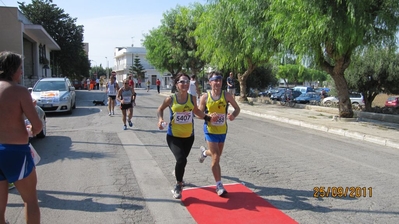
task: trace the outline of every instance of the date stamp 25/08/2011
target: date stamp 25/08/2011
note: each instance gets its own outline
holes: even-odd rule
[[[357,187],[353,186],[349,187],[335,186],[323,187],[325,186],[322,186],[318,187],[314,187],[313,190],[313,197],[316,198],[330,197],[334,198],[338,197],[339,198],[346,197],[353,198],[368,197],[372,197],[373,195],[373,191],[372,187],[361,187],[357,186]]]

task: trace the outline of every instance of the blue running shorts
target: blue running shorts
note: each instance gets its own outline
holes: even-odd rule
[[[226,138],[226,134],[213,134],[205,133],[205,140],[209,142],[222,143],[224,143]]]
[[[34,163],[29,145],[29,144],[16,145],[12,144],[0,144],[0,181],[7,180],[10,184],[16,181],[27,177],[32,171],[35,166]]]

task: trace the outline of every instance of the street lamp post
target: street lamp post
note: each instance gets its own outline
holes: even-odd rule
[[[109,62],[107,58],[108,57],[105,57],[107,61],[107,81],[109,81]]]
[[[97,69],[97,65],[96,61],[92,60],[89,61],[96,63],[95,64],[96,68],[94,70],[93,77],[94,75],[94,74],[98,77],[97,71],[98,67]],[[92,66],[91,65],[91,67],[92,67]]]

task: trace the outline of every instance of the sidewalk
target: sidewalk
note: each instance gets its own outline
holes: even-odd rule
[[[312,106],[298,105],[298,107],[293,108],[276,104],[255,103],[252,105],[245,103],[238,103],[241,109],[241,113],[243,113],[268,119],[317,130],[333,134],[344,136],[377,144],[391,147],[399,149],[399,124],[367,119],[341,119],[339,118],[333,119],[338,113],[338,108],[328,108],[316,106]]]
[[[399,149],[399,124],[397,123],[386,122],[363,118],[341,119],[339,118],[333,119],[338,113],[338,109],[318,106],[298,105],[293,108],[286,106],[281,106],[278,101],[276,104],[269,104],[258,102],[253,102],[253,104],[243,103],[238,102],[241,109],[241,113],[276,121],[326,132],[332,134],[339,135],[359,140],[370,142],[381,145]],[[167,96],[172,93],[164,91],[160,93]]]

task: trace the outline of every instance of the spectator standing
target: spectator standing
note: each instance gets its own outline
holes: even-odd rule
[[[147,85],[147,92],[149,92],[150,86],[151,83],[149,79],[148,79],[146,83]]]
[[[208,149],[202,146],[200,147],[201,151],[199,161],[201,164],[208,155],[212,157],[211,167],[214,178],[216,182],[216,193],[220,196],[224,196],[227,192],[224,188],[221,179],[221,172],[220,161],[227,133],[227,124],[226,120],[228,119],[232,121],[240,114],[240,108],[235,100],[233,95],[222,90],[222,77],[220,73],[213,71],[209,77],[209,82],[211,86],[211,90],[201,96],[199,109],[208,114],[216,114],[218,118],[216,122],[210,121],[204,121],[204,130],[205,138],[207,143]],[[229,103],[234,109],[232,114],[228,113],[228,107]]]
[[[158,78],[156,81],[156,85],[158,94],[160,94],[160,88],[161,82]]]
[[[170,110],[170,122],[168,126],[166,138],[167,143],[176,160],[175,167],[175,171],[176,185],[172,192],[175,199],[180,199],[181,197],[183,185],[183,178],[187,162],[187,158],[191,150],[194,140],[194,121],[193,116],[195,115],[208,121],[212,120],[216,121],[217,117],[212,118],[204,114],[202,111],[198,110],[196,102],[196,98],[188,93],[189,83],[190,83],[188,74],[179,73],[174,81],[178,91],[177,93],[167,97],[159,107],[157,112],[158,120],[158,127],[160,130],[164,129],[165,122],[163,118],[163,112],[168,106]]]
[[[230,71],[229,76],[227,79],[227,93],[228,91],[231,95],[235,96],[235,81],[233,76],[233,72],[231,72]]]
[[[128,78],[129,86],[132,88],[134,88],[134,82],[131,75],[130,74]]]
[[[103,91],[103,87],[104,81],[103,77],[100,77],[100,82],[99,80],[100,84],[100,91]]]
[[[90,92],[90,78],[87,78],[86,83],[87,88]]]
[[[116,96],[119,90],[119,86],[117,82],[116,83],[116,78],[115,76],[111,76],[111,80],[106,84],[106,93],[108,97],[108,108],[109,116],[111,116],[111,112],[113,116],[114,114],[115,102]]]
[[[100,81],[97,77],[96,80],[96,90],[99,90]]]
[[[141,87],[141,81],[139,77],[137,83],[138,81],[138,87],[142,88]]]
[[[22,56],[11,52],[0,52],[0,116],[2,120],[0,126],[0,222],[5,223],[5,213],[7,204],[9,183],[14,183],[25,205],[25,218],[27,223],[40,223],[40,211],[36,189],[37,183],[37,177],[34,163],[29,144],[29,135],[37,135],[42,129],[42,123],[32,102],[32,98],[28,90],[19,84],[23,73],[22,66]],[[24,119],[24,114],[31,124],[30,134],[27,129]]]
[[[197,100],[197,104],[199,105],[199,99],[201,94],[199,86],[197,80],[196,75],[191,75],[190,84],[188,92],[193,96],[195,96]]]

